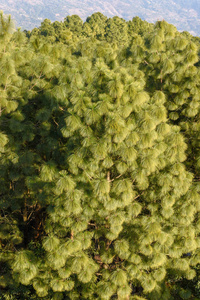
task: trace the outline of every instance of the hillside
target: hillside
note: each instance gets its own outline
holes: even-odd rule
[[[47,18],[52,21],[61,20],[68,15],[77,14],[84,20],[93,13],[98,11],[109,17],[117,15],[127,20],[132,19],[135,15],[150,22],[153,22],[164,19],[168,22],[174,24],[180,31],[185,30],[194,35],[200,35],[200,4],[198,0],[165,0],[161,1],[157,0],[139,0],[134,3],[132,0],[112,0],[108,1],[104,0],[95,0],[97,1],[85,0],[81,1],[77,0],[25,0],[0,0],[0,10],[4,10],[4,13],[11,14],[13,18],[15,18],[17,26],[23,29],[32,29],[37,26],[40,26],[41,21]]]

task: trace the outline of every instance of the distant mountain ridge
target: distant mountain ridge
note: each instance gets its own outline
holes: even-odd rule
[[[30,30],[41,25],[39,24],[46,18],[52,21],[58,20],[59,21],[63,20],[68,15],[78,14],[84,21],[87,17],[95,12],[100,12],[108,17],[112,17],[116,15],[130,21],[133,17],[137,16],[149,22],[153,22],[164,19],[168,22],[174,24],[178,30],[187,31],[194,35],[200,35],[200,0],[194,0],[139,0],[135,1],[131,0],[112,0],[108,1],[104,0],[94,0],[96,1],[88,0],[0,0],[0,9],[6,14],[10,14],[16,21],[16,26],[25,29]]]

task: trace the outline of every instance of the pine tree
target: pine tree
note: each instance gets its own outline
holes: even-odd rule
[[[125,20],[116,16],[117,17],[110,18],[107,20],[106,25],[105,32],[106,30],[105,38],[108,42],[112,42],[119,43],[125,45],[128,40],[128,28],[127,24]]]
[[[198,156],[198,149],[193,150],[198,144],[198,67],[193,65],[198,61],[196,45],[165,22],[157,22],[153,31],[138,29],[128,40],[128,24],[118,17],[107,20],[105,40],[101,41],[84,33],[84,26],[78,16],[66,17],[64,25],[42,23],[39,31],[33,31],[28,40],[20,30],[11,35],[1,31],[10,38],[5,38],[0,57],[1,73],[1,113],[0,152],[1,168],[0,233],[1,261],[0,284],[5,298],[15,294],[17,298],[70,299],[172,299],[173,294],[177,295],[169,285],[178,278],[185,278],[190,281],[195,277],[195,266],[199,264],[199,209],[199,186],[197,181],[197,170],[194,164]],[[62,43],[56,36],[65,25],[72,34],[72,42]],[[55,29],[52,40],[44,38],[45,25]],[[179,289],[179,297],[190,297],[188,289]],[[116,28],[122,35],[111,37],[110,33]],[[2,14],[2,24],[7,26],[11,19],[4,19]],[[99,13],[85,23],[95,18],[106,21]],[[194,139],[189,142],[190,133]],[[96,36],[101,33],[96,28]]]
[[[143,36],[147,33],[150,33],[153,29],[153,24],[149,23],[146,21],[144,21],[137,16],[132,19],[133,20],[126,22],[128,23],[129,31],[129,32],[132,37],[133,33]]]
[[[91,36],[95,37],[100,40],[104,40],[105,38],[105,29],[106,25],[107,17],[100,13],[95,13],[86,19],[86,21],[83,26],[83,31],[87,36]]]

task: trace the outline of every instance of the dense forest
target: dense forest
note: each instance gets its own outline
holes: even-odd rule
[[[31,30],[35,27],[39,27],[41,22],[46,18],[51,20],[52,22],[56,21],[63,21],[66,16],[71,15],[78,15],[81,19],[85,21],[89,15],[98,11],[110,18],[116,16],[120,17],[126,20],[131,20],[135,15],[149,22],[154,22],[165,19],[167,22],[176,26],[179,31],[187,31],[196,36],[200,36],[200,0],[139,0],[135,1],[131,0],[97,0],[93,1],[89,0],[0,0],[0,10],[3,10],[5,14],[11,14],[16,23],[16,26],[22,28],[22,30]]]
[[[186,32],[181,33],[172,25],[162,20],[152,24],[135,17],[129,22],[119,17],[108,18],[100,13],[95,13],[84,22],[76,15],[66,17],[63,22],[44,20],[39,28],[28,31],[15,30],[12,19],[1,12],[0,19],[0,213],[0,300],[55,299],[76,299],[163,300],[200,299],[200,118],[200,88],[199,39]]]

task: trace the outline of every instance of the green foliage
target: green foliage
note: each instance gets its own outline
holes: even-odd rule
[[[1,196],[0,205],[0,262],[2,266],[0,273],[0,284],[3,299],[66,299],[174,299],[187,299],[198,294],[199,235],[200,229],[199,206],[199,100],[200,90],[197,45],[164,21],[151,25],[137,18],[128,23],[117,17],[108,19],[98,12],[84,22],[77,16],[67,17],[62,23],[46,20],[26,38],[20,31],[10,34],[11,19],[1,16],[2,36],[7,36],[2,41],[0,85],[0,122],[1,126],[0,139],[0,192]],[[185,287],[183,282],[189,282],[196,287]]]

